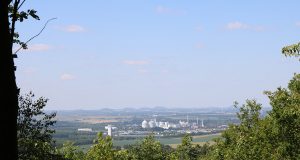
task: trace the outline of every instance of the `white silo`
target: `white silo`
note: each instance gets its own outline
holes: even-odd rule
[[[159,127],[162,128],[164,127],[164,122],[159,122]]]
[[[150,121],[149,122],[149,127],[152,128],[156,127],[156,123],[152,120]]]
[[[148,128],[149,126],[147,121],[145,119],[142,123],[142,128]]]

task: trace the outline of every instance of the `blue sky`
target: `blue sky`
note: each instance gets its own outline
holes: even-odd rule
[[[28,0],[22,9],[35,8],[42,20],[38,21],[29,20],[23,23],[18,24],[17,28],[23,41],[38,33],[47,20],[55,16],[59,19],[50,22],[46,29],[40,36],[29,43],[29,49],[18,53],[19,57],[16,61],[17,67],[17,82],[23,93],[31,90],[38,96],[43,96],[49,98],[47,109],[94,109],[106,107],[116,108],[123,107],[151,107],[155,106],[178,107],[207,107],[230,106],[235,101],[242,103],[247,99],[256,99],[264,105],[268,107],[268,98],[263,94],[263,90],[274,90],[280,86],[285,87],[295,72],[299,72],[299,60],[292,58],[285,58],[280,52],[282,47],[299,41],[300,26],[299,9],[300,1],[263,1],[255,0],[247,1],[221,0],[203,1],[155,0],[143,1],[139,0],[113,1],[66,1],[50,0],[44,1]]]

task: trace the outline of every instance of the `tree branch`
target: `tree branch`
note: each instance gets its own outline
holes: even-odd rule
[[[299,43],[283,47],[282,49],[282,53],[286,56],[293,57],[291,56],[298,57],[300,56],[300,41]]]
[[[48,23],[52,20],[54,20],[58,18],[52,18],[50,19],[46,22],[44,26],[40,31],[39,33],[32,37],[24,43],[27,44],[29,42],[33,39],[39,36],[43,31],[46,27]],[[22,45],[19,49],[14,52],[15,55],[17,52],[23,48]]]
[[[8,0],[7,3],[8,6],[12,1],[13,0]]]
[[[13,46],[13,42],[15,30],[15,24],[17,20],[18,5],[19,5],[20,0],[16,0],[15,2],[14,0],[13,11],[12,18],[12,22],[11,22],[12,24],[10,34],[11,38],[10,40],[11,44],[11,48]]]
[[[19,10],[26,0],[23,0],[19,6],[18,5],[18,10]]]

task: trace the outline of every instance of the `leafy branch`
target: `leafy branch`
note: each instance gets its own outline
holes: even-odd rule
[[[39,36],[43,31],[46,27],[49,22],[58,18],[52,18],[50,19],[45,23],[43,28],[41,29],[39,33],[29,39],[24,43],[22,43],[21,47],[13,53],[15,54],[19,51],[24,48],[27,48],[27,43],[31,41],[33,39]]]
[[[291,56],[298,57],[300,56],[300,41],[299,43],[290,45],[282,48],[282,53],[286,56],[293,57]]]

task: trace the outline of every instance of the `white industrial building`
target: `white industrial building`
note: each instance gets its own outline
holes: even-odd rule
[[[155,118],[154,120],[150,120],[148,123],[145,119],[142,123],[142,128],[153,128],[157,127],[166,129],[173,128],[177,128],[180,126],[172,123],[166,122],[157,122]]]
[[[181,121],[180,119],[179,124],[181,127],[188,127],[189,125],[189,123],[184,121]]]
[[[90,128],[78,128],[77,132],[78,131],[83,132],[92,132],[92,129]]]
[[[149,125],[147,121],[145,119],[142,123],[142,128],[149,128]]]
[[[156,122],[152,120],[150,120],[149,123],[149,127],[152,128],[156,127]]]

